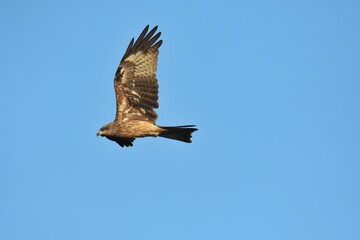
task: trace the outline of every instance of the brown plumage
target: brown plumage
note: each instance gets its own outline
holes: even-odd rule
[[[135,138],[151,136],[155,137],[159,136],[189,143],[191,142],[191,133],[197,130],[194,125],[188,125],[172,127],[162,127],[155,124],[158,116],[154,109],[159,107],[158,100],[158,82],[156,77],[157,63],[159,48],[162,44],[162,40],[158,40],[162,32],[155,33],[157,30],[157,25],[148,33],[149,25],[144,29],[134,44],[134,37],[130,43],[123,57],[115,74],[114,80],[114,84],[116,99],[116,115],[114,121],[100,128],[97,135],[105,137],[116,142],[122,147],[126,147],[133,146],[133,142]]]

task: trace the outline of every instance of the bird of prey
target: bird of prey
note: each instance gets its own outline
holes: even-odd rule
[[[196,131],[195,125],[171,126],[172,127],[157,126],[155,123],[158,116],[154,109],[159,108],[158,99],[158,83],[156,75],[158,54],[163,40],[158,40],[162,32],[156,33],[157,25],[150,31],[147,25],[136,41],[132,38],[114,76],[114,84],[116,99],[116,113],[114,121],[105,125],[98,131],[97,136],[105,137],[117,143],[122,147],[126,147],[133,146],[133,142],[136,138],[147,137],[149,136],[154,137],[158,136],[181,141],[191,143],[192,132]]]

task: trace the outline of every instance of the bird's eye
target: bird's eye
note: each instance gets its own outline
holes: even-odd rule
[[[109,127],[103,127],[99,130],[104,131],[105,131],[109,129]]]

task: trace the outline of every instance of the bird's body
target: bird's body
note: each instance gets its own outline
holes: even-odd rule
[[[106,124],[103,130],[103,131],[107,129],[106,126],[110,125],[109,126],[111,131],[107,132],[107,136],[121,137],[128,138],[134,138],[150,136],[156,136],[161,132],[161,128],[160,128],[154,124],[146,121],[137,120],[133,120],[131,121],[122,122],[116,123],[118,122],[113,122],[107,125]]]
[[[159,136],[186,142],[191,142],[191,133],[197,130],[194,125],[190,125],[173,127],[163,127],[155,125],[157,114],[153,108],[158,108],[158,83],[156,77],[158,50],[162,43],[162,40],[157,41],[161,34],[160,32],[154,35],[158,27],[154,27],[148,34],[148,25],[140,35],[136,42],[132,39],[121,61],[114,78],[114,84],[116,99],[116,116],[114,121],[100,128],[97,136],[103,136],[118,143],[121,147],[128,146],[132,146],[135,138],[152,136],[153,137]]]

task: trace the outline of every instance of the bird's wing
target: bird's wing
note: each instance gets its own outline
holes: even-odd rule
[[[124,138],[111,136],[107,136],[105,137],[109,139],[110,140],[115,141],[117,143],[122,147],[132,147],[133,145],[133,140],[134,142],[135,138]]]
[[[162,43],[162,40],[158,40],[162,32],[155,33],[157,29],[157,25],[148,33],[149,26],[146,26],[134,44],[134,37],[130,43],[119,65],[114,78],[114,85],[116,97],[116,103],[117,107],[115,121],[142,120],[155,123],[157,116],[157,114],[153,108],[158,108],[158,84],[156,76],[158,54],[160,50],[158,50]]]

